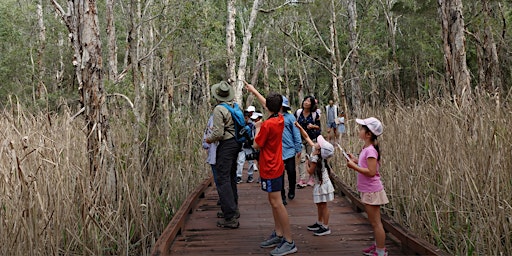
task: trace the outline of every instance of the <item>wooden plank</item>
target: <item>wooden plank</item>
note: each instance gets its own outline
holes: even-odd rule
[[[444,256],[449,254],[436,247],[425,240],[420,238],[416,236],[411,232],[404,228],[398,223],[393,220],[388,216],[386,214],[382,214],[381,217],[384,228],[387,232],[391,233],[395,238],[399,240],[401,244],[404,249],[409,250],[417,254],[422,255],[439,255]],[[364,212],[364,205],[359,198],[355,192],[343,183],[339,177],[332,173],[331,176],[331,180],[335,186],[337,190],[350,200],[352,204],[360,210]]]
[[[204,198],[204,194],[207,189],[212,186],[213,179],[210,175],[210,177],[203,181],[187,198],[183,203],[176,214],[173,217],[155,244],[152,251],[152,256],[166,255],[169,253],[171,244],[174,240],[178,234],[180,234],[185,225],[187,215],[193,213],[193,209],[197,204],[199,202],[199,198]]]

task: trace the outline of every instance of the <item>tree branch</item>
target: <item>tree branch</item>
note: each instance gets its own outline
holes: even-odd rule
[[[314,21],[310,10],[308,10],[308,14],[309,14],[310,21],[317,35],[317,36],[326,50],[329,54],[333,54],[333,49],[331,49],[327,46],[325,42],[321,36],[319,31]]]

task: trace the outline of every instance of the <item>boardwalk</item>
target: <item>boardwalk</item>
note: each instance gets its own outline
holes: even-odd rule
[[[271,209],[267,199],[267,194],[259,189],[259,183],[243,183],[238,185],[239,199],[239,206],[241,214],[239,229],[223,229],[216,226],[217,219],[215,214],[221,209],[216,204],[218,196],[214,187],[208,188],[205,192],[205,197],[200,199],[196,207],[192,210],[180,235],[178,235],[172,244],[170,250],[171,255],[268,255],[271,249],[264,249],[259,247],[259,243],[265,239],[273,229],[273,223]],[[362,255],[360,250],[372,244],[373,238],[371,226],[365,217],[363,213],[355,212],[349,201],[344,197],[337,196],[334,201],[329,204],[331,235],[319,237],[313,236],[312,232],[307,230],[307,226],[315,222],[317,212],[316,207],[312,201],[312,187],[296,190],[296,198],[288,202],[287,208],[290,219],[293,237],[298,248],[298,253],[292,255],[305,255],[309,254],[322,255]],[[411,255],[401,250],[398,244],[388,237],[386,243],[390,255]]]

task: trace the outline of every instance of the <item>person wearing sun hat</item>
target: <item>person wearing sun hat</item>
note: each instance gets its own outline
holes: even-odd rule
[[[313,200],[317,207],[318,217],[317,215],[317,220],[314,224],[307,226],[308,230],[313,231],[315,236],[322,236],[331,234],[328,224],[329,222],[329,212],[326,203],[334,200],[334,187],[329,176],[331,169],[327,161],[330,158],[334,155],[334,148],[332,144],[326,141],[324,137],[321,135],[316,138],[316,143],[311,139],[306,131],[297,121],[295,124],[299,129],[302,136],[308,145],[312,147],[312,151],[309,157],[309,165],[307,172],[314,178],[313,195]]]
[[[239,224],[238,219],[240,215],[238,207],[238,197],[236,183],[236,176],[237,160],[241,147],[234,137],[235,132],[234,121],[228,109],[219,104],[226,103],[233,107],[234,89],[227,82],[223,81],[215,84],[211,87],[211,94],[219,103],[213,108],[213,125],[211,133],[206,139],[207,143],[219,142],[216,153],[217,189],[219,195],[221,207],[221,211],[216,216],[224,218],[216,223],[219,227],[232,228],[238,228]]]
[[[373,228],[375,241],[372,245],[367,248],[362,250],[364,255],[370,255],[387,256],[388,254],[385,244],[386,235],[381,220],[380,210],[381,206],[389,202],[381,178],[380,172],[381,156],[380,149],[377,138],[383,134],[383,125],[377,118],[371,117],[364,119],[355,119],[360,126],[358,136],[364,143],[363,148],[357,158],[350,154],[347,160],[347,167],[357,172],[357,188],[360,193],[361,200],[365,205],[365,210],[369,220]]]

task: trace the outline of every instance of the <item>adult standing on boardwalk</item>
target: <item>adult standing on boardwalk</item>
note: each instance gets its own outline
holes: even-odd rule
[[[300,109],[295,112],[295,116],[297,120],[300,125],[307,133],[310,139],[315,142],[321,131],[320,118],[320,114],[317,110],[317,106],[315,98],[312,96],[306,96],[303,101]],[[304,139],[301,144],[303,144],[302,149],[299,168],[299,173],[300,179],[297,185],[300,189],[308,185],[312,186],[315,184],[312,176],[306,174],[306,155],[310,155],[312,151],[312,147],[308,145]],[[306,176],[310,176],[307,179]]]
[[[241,145],[236,141],[234,136],[235,132],[234,121],[231,114],[228,109],[219,104],[225,103],[233,107],[234,89],[226,82],[223,81],[212,86],[211,91],[211,95],[220,103],[213,108],[213,126],[212,133],[206,139],[207,143],[219,142],[216,154],[217,188],[220,200],[221,208],[222,212],[217,215],[224,218],[217,223],[218,227],[235,228],[239,228],[239,223],[238,196],[236,184],[236,171],[238,154],[241,149]]]

